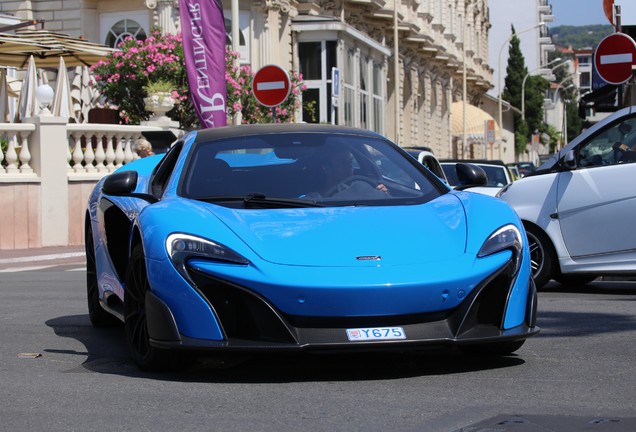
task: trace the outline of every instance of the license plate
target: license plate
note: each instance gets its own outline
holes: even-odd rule
[[[364,341],[387,340],[407,339],[403,328],[399,327],[376,327],[374,328],[364,328],[346,329],[347,336],[350,341]]]

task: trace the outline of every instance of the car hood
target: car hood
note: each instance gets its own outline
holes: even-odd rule
[[[255,253],[262,259],[276,264],[306,266],[351,266],[406,265],[458,258],[464,254],[466,246],[466,217],[463,205],[454,194],[446,194],[426,204],[387,207],[375,206],[260,210],[250,209],[234,209],[206,204],[208,210],[216,216]]]

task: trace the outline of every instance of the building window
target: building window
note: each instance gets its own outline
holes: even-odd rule
[[[303,121],[310,123],[325,122],[331,122],[331,69],[336,66],[336,41],[309,41],[298,43],[299,71],[303,77],[304,83],[308,88],[303,93]]]
[[[591,76],[590,72],[581,72],[579,76],[580,80],[579,87],[583,89],[583,88],[587,88],[586,89],[591,87]]]
[[[320,25],[298,21],[293,24],[292,29],[297,33],[295,51],[297,55],[297,64],[307,90],[303,92],[303,121],[320,122],[332,122],[349,126],[365,128],[383,133],[385,125],[386,109],[386,81],[387,77],[386,58],[391,52],[388,48],[369,37],[358,32],[352,32],[349,26],[337,21],[328,21],[322,29]],[[332,89],[331,74],[334,67],[340,70],[341,88],[338,108],[332,108]],[[313,105],[316,116],[312,119],[306,105],[310,101]]]
[[[373,130],[380,133],[384,132],[385,123],[384,120],[385,116],[383,114],[385,109],[384,102],[385,87],[384,83],[385,83],[382,63],[373,63],[373,87],[372,91],[373,97]]]
[[[239,11],[239,47],[238,45],[239,61],[242,64],[246,64],[250,62],[250,14],[246,11]],[[232,24],[231,17],[232,15],[231,10],[224,10],[224,14],[226,30],[226,44],[232,48]]]
[[[344,124],[348,126],[354,126],[354,116],[355,92],[354,81],[356,49],[348,49],[345,58],[345,64],[343,74],[343,92],[344,114]]]
[[[360,114],[360,127],[366,129],[372,129],[368,121],[369,116],[370,104],[369,106],[370,92],[369,73],[370,63],[368,58],[362,58],[360,64],[359,84],[360,100],[359,110]]]
[[[106,37],[105,44],[111,47],[116,47],[128,37],[138,40],[145,40],[147,36],[146,33],[142,27],[137,21],[130,19],[122,19],[110,28]]]
[[[102,43],[111,47],[116,47],[128,37],[138,40],[145,40],[149,33],[150,24],[149,22],[150,14],[147,9],[142,11],[136,11],[109,13],[100,14],[100,39]]]

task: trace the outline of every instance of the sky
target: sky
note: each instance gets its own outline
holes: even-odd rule
[[[552,12],[556,19],[548,25],[551,27],[565,25],[570,25],[577,26],[593,24],[610,24],[603,11],[603,0],[549,0],[548,3],[552,5]]]

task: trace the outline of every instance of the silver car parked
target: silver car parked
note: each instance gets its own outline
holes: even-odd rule
[[[539,289],[552,279],[565,284],[583,284],[603,275],[636,275],[636,229],[633,225],[636,214],[636,134],[636,105],[618,111],[584,132],[532,173],[504,187],[498,195],[515,209],[523,221],[530,244],[534,279]]]

